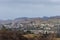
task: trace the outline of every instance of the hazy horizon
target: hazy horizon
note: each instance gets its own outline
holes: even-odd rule
[[[0,19],[4,19],[2,20],[9,19],[13,19],[21,17],[39,17],[48,16],[46,17],[55,16],[60,16],[60,0],[0,0]]]

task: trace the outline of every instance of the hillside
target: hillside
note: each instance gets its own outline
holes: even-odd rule
[[[34,23],[38,25],[40,25],[42,23],[54,23],[52,24],[56,23],[60,23],[60,16],[54,16],[52,17],[45,17],[39,18],[41,17],[31,18],[25,17],[17,18],[13,20],[0,20],[0,24],[9,24],[14,25],[22,23],[26,23],[26,24],[30,23]]]

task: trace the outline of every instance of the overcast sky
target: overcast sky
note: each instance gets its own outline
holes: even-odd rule
[[[0,0],[0,19],[13,19],[19,17],[36,17],[49,16],[53,16],[60,15],[60,0]]]

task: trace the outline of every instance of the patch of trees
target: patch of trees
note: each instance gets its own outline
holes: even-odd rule
[[[21,32],[12,31],[0,30],[0,40],[26,40],[28,39],[22,36],[24,34]]]

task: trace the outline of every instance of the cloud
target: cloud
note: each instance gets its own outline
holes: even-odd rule
[[[0,0],[0,17],[3,18],[13,18],[26,16],[27,17],[35,17],[38,16],[36,17],[43,16],[48,16],[57,15],[57,13],[60,14],[60,0]]]
[[[60,0],[50,0],[53,2],[60,2]]]
[[[60,5],[60,0],[0,0],[0,3],[9,3],[7,4],[11,3],[9,4],[15,3],[19,3],[24,4],[22,3],[29,4],[39,4],[50,5]]]

